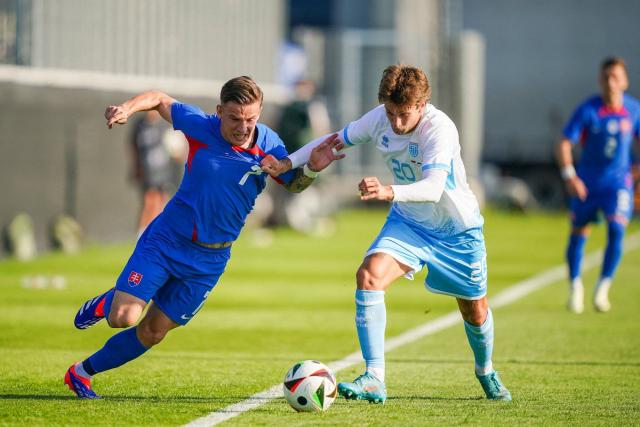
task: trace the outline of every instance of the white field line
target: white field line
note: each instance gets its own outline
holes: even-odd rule
[[[265,404],[272,400],[283,397],[282,384],[276,384],[268,389],[253,395],[244,400],[213,412],[188,423],[183,427],[203,427],[214,426]],[[511,286],[490,299],[489,303],[492,308],[498,308],[516,301],[533,292],[565,278],[566,278],[566,264],[556,266]],[[390,339],[386,340],[385,347],[385,353],[392,351],[401,346],[414,342],[423,337],[440,331],[461,322],[462,318],[458,311],[453,311]],[[335,372],[348,368],[362,362],[361,352],[357,351],[327,365]],[[593,268],[599,264],[604,250],[598,250],[587,255],[583,260],[583,272]],[[640,233],[636,233],[625,239],[624,252],[630,251],[640,248]]]

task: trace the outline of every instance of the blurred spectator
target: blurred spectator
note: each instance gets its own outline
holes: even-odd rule
[[[307,80],[299,80],[294,87],[294,99],[283,108],[277,127],[279,135],[284,142],[287,149],[290,153],[294,152],[313,139],[330,132],[330,122],[327,109],[325,103],[316,97],[316,88],[314,82]]]
[[[330,121],[326,105],[316,94],[316,86],[312,80],[300,80],[295,83],[294,90],[294,97],[288,104],[283,107],[276,129],[284,143],[289,153],[293,153],[312,140],[330,132]],[[327,212],[322,209],[321,196],[322,186],[308,188],[304,193],[292,197],[290,193],[279,186],[271,186],[274,209],[268,222],[273,225],[287,225],[299,231],[307,233],[323,232],[328,220],[323,218]]]
[[[296,83],[303,79],[307,73],[308,61],[307,55],[303,47],[289,40],[281,44],[278,53],[278,70],[277,68],[278,83],[286,87],[290,94],[295,91]]]
[[[131,137],[132,167],[132,177],[140,188],[142,195],[142,205],[138,223],[138,237],[142,233],[149,223],[162,211],[170,196],[175,190],[180,179],[176,170],[176,162],[184,161],[186,146],[183,141],[177,141],[174,134],[166,123],[154,109],[145,113],[134,125]]]
[[[81,225],[72,217],[68,215],[60,215],[53,219],[50,229],[50,236],[53,246],[69,254],[77,253],[82,248],[83,232]]]
[[[520,211],[524,212],[540,207],[528,184],[523,180],[516,177],[508,176],[502,176],[498,168],[490,164],[484,164],[480,171],[480,186],[484,191],[485,198],[500,208]]]
[[[11,254],[20,261],[30,261],[37,255],[37,251],[35,237],[33,221],[31,217],[25,213],[18,213],[11,221],[7,227],[5,233],[5,237],[8,248]]]

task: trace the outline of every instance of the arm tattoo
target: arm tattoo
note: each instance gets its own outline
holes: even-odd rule
[[[315,178],[310,178],[304,175],[302,166],[298,168],[296,168],[294,177],[288,185],[287,183],[284,187],[290,192],[296,193],[300,193],[312,184]]]

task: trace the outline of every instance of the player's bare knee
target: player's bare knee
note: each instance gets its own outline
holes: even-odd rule
[[[135,325],[138,321],[140,315],[140,311],[136,309],[132,309],[128,307],[119,307],[111,310],[108,321],[109,325],[114,328],[124,328],[129,327]]]
[[[374,275],[368,267],[362,266],[358,270],[356,274],[357,284],[358,289],[363,290],[381,290],[381,280]]]

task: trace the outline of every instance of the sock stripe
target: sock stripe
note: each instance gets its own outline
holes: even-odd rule
[[[384,299],[381,299],[377,301],[366,301],[356,298],[356,304],[364,306],[372,306],[380,304],[384,304]]]

